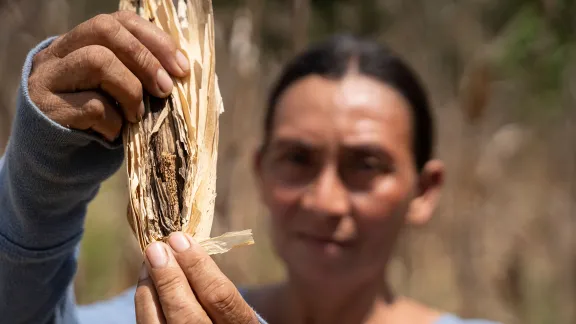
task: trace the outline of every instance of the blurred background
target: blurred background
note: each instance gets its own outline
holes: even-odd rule
[[[262,113],[268,89],[285,60],[308,43],[337,31],[351,31],[385,41],[408,60],[423,78],[431,96],[439,126],[438,155],[446,162],[448,175],[442,203],[433,221],[427,227],[410,230],[398,247],[390,276],[398,291],[430,305],[468,317],[472,316],[512,323],[576,323],[576,62],[574,51],[576,23],[576,0],[557,0],[214,0],[216,26],[217,68],[226,110],[221,119],[218,189],[214,233],[253,228],[256,244],[215,258],[221,267],[239,286],[278,281],[285,275],[268,242],[266,212],[257,200],[250,165],[253,151],[259,142]],[[90,207],[75,286],[79,303],[89,303],[114,296],[135,283],[142,259],[126,219],[127,194],[125,168],[105,183]],[[22,64],[27,52],[41,40],[63,32],[98,13],[116,11],[117,0],[1,0],[0,13],[0,154],[4,149],[9,136]]]

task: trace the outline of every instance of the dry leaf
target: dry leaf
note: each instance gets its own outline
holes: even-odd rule
[[[175,231],[183,231],[190,234],[211,254],[223,253],[237,246],[254,244],[251,230],[229,233],[213,238],[209,237],[212,226],[216,193],[215,188],[219,125],[219,115],[224,111],[215,70],[214,29],[212,2],[208,0],[120,0],[120,9],[134,11],[171,35],[180,49],[190,60],[192,70],[189,77],[173,78],[174,89],[170,98],[162,99],[145,94],[144,99],[146,114],[140,123],[126,125],[123,136],[128,177],[130,204],[128,211],[129,222],[138,239],[141,250],[154,241],[165,240],[169,234]]]

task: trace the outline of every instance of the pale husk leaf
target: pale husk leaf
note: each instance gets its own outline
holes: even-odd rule
[[[174,3],[170,0],[120,0],[120,9],[134,11],[171,35],[179,48],[190,61],[192,69],[189,77],[174,79],[174,89],[171,96],[166,100],[152,97],[146,94],[144,98],[147,113],[141,122],[127,125],[123,133],[130,202],[128,213],[129,222],[139,242],[141,250],[154,241],[165,240],[170,233],[179,230],[189,233],[211,254],[225,253],[235,246],[254,244],[251,230],[227,233],[210,239],[216,193],[216,169],[218,153],[219,115],[224,111],[215,71],[214,24],[211,0],[178,0]]]

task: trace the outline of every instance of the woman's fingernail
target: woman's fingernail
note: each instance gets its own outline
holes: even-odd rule
[[[141,102],[140,105],[138,113],[138,121],[141,121],[144,115],[145,111],[145,107],[144,102]]]
[[[190,66],[189,61],[185,55],[179,50],[177,50],[176,55],[176,61],[179,66],[183,72],[187,73],[190,69]]]
[[[159,88],[163,94],[167,94],[171,92],[173,87],[173,82],[171,78],[168,74],[164,69],[160,68],[157,73],[157,81]]]
[[[160,268],[166,266],[168,260],[168,256],[166,251],[162,244],[158,242],[153,242],[155,243],[150,244],[146,251],[146,255],[150,263],[153,268]]]
[[[192,247],[197,248],[200,246],[198,242],[189,234],[186,234],[186,238],[187,237],[189,242]]]
[[[143,264],[141,269],[140,272],[139,276],[139,280],[143,280],[147,278],[148,278],[148,272],[145,264]]]
[[[179,232],[176,232],[169,236],[168,242],[173,249],[177,252],[182,252],[186,250],[190,247],[190,244],[188,240],[183,233]]]

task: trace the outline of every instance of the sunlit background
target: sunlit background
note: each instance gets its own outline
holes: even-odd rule
[[[576,323],[576,108],[576,60],[573,55],[576,24],[576,2],[572,0],[347,0],[214,0],[216,26],[217,68],[226,110],[221,119],[218,184],[214,233],[253,228],[256,244],[216,258],[223,271],[239,285],[265,283],[283,278],[283,271],[270,246],[267,234],[267,214],[258,201],[251,172],[251,156],[260,139],[261,120],[266,94],[282,63],[306,44],[337,31],[351,31],[383,40],[404,56],[421,75],[431,95],[439,127],[439,155],[447,164],[448,176],[441,207],[428,227],[411,230],[399,246],[389,275],[400,292],[433,306],[457,313],[512,323]],[[106,181],[90,207],[76,284],[78,301],[83,304],[109,298],[134,284],[142,259],[126,219],[127,194],[125,170]],[[0,10],[0,153],[8,140],[22,64],[27,52],[44,38],[64,32],[95,14],[115,11],[119,1],[107,0],[2,0]]]

